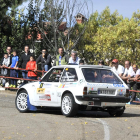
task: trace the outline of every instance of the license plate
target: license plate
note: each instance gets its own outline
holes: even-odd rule
[[[98,90],[98,94],[113,95],[115,95],[115,90]]]

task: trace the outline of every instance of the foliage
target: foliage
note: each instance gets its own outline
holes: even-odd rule
[[[63,20],[64,21],[71,22],[72,13],[68,20],[66,13],[70,12],[65,9],[64,4],[61,2],[54,5],[53,0],[45,0],[44,6],[41,10],[40,7],[42,0],[31,0],[27,8],[27,13],[25,16],[24,11],[26,9],[17,9],[17,5],[19,5],[19,1],[15,0],[13,5],[11,0],[5,5],[7,1],[0,0],[0,3],[5,2],[1,6],[2,11],[0,11],[0,15],[4,11],[0,21],[1,25],[0,32],[0,49],[3,49],[5,52],[6,46],[10,45],[20,53],[21,53],[25,44],[29,45],[31,49],[35,50],[34,54],[39,55],[42,48],[46,48],[53,55],[55,55],[59,46],[63,46],[65,50],[70,52],[70,50],[74,49],[78,51],[80,57],[85,59],[87,63],[92,64],[97,64],[98,60],[101,59],[105,60],[106,58],[110,60],[116,58],[123,62],[126,60],[129,60],[136,64],[140,65],[139,58],[140,60],[140,49],[139,45],[140,33],[140,11],[133,13],[132,19],[124,18],[116,11],[111,13],[108,6],[100,15],[97,11],[92,14],[88,20],[89,21],[82,24],[71,24],[71,26],[67,25],[67,30],[68,34],[64,36],[64,31],[60,31],[59,27]],[[38,33],[41,34],[41,39],[40,44],[37,40]],[[6,14],[8,7],[12,10]],[[28,38],[30,35],[30,39]]]
[[[130,60],[132,62],[140,65],[139,58],[140,60],[140,51],[139,44],[140,43],[135,40],[140,38],[140,25],[139,27],[140,19],[140,13],[134,13],[131,19],[125,18],[123,18],[116,10],[115,12],[111,14],[109,8],[107,7],[100,15],[97,11],[91,15],[85,32],[82,38],[83,41],[79,44],[82,49],[85,50],[85,57],[88,62],[89,63],[94,64],[92,63],[97,64],[98,60],[101,59],[105,60],[106,58],[110,60],[116,58],[123,62],[126,60]]]

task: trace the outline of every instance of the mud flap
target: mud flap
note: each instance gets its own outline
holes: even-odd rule
[[[29,94],[27,97],[27,102],[28,110],[33,111],[37,111],[37,108],[35,106],[31,105],[29,99]]]

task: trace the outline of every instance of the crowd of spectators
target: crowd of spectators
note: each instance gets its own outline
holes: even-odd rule
[[[7,53],[4,53],[4,55],[0,62],[1,74],[1,75],[5,76],[9,75],[8,76],[17,78],[18,76],[18,69],[20,68],[24,69],[22,71],[22,77],[25,79],[29,79],[36,80],[37,78],[37,76],[38,64],[41,63],[41,69],[45,71],[47,71],[52,67],[52,61],[51,56],[46,49],[42,49],[42,54],[39,55],[35,61],[35,59],[32,53],[30,53],[30,51],[29,46],[25,46],[24,49],[24,53],[22,53],[20,57],[14,49],[12,52],[12,49],[9,45],[6,50]],[[58,50],[58,54],[53,64],[53,66],[62,65],[80,65],[84,65],[84,61],[79,58],[76,51],[72,51],[71,53],[71,57],[70,57],[66,54],[65,53],[62,47],[61,46]],[[9,83],[10,83],[9,87],[11,87],[15,88],[17,85],[17,80],[15,79],[11,79]],[[1,86],[5,87],[6,79],[3,78]],[[24,80],[21,86],[27,83],[29,81],[25,80]],[[9,70],[8,70],[4,67],[14,68]]]
[[[139,67],[135,64],[132,65],[130,61],[125,61],[124,66],[120,65],[118,59],[113,59],[110,64],[108,63],[109,66],[111,66],[113,71],[126,83],[130,90],[132,88],[134,91],[132,91],[132,95],[130,101],[131,102],[135,100],[136,96],[136,92],[135,92],[136,90],[140,88],[140,84],[139,80],[140,76],[140,69],[137,68]],[[100,65],[104,65],[104,61],[102,60],[100,60],[98,64]]]
[[[0,62],[1,74],[5,76],[8,75],[11,77],[18,77],[18,68],[22,68],[22,77],[25,79],[31,79],[35,80],[37,79],[37,75],[38,63],[41,63],[41,69],[45,71],[48,71],[52,66],[52,61],[51,56],[46,49],[42,49],[42,55],[41,53],[35,61],[34,55],[30,53],[29,45],[24,47],[24,52],[19,58],[16,51],[14,50],[13,52],[10,46],[8,46],[6,50],[6,52]],[[140,82],[138,82],[138,80],[140,77],[140,70],[137,65],[131,65],[131,62],[126,60],[124,66],[120,65],[118,60],[117,59],[113,59],[110,64],[108,60],[106,60],[106,65],[111,66],[113,71],[120,76],[121,79],[124,80],[127,85],[128,85],[129,89],[133,88],[133,90],[138,90],[136,89],[140,88]],[[58,55],[57,55],[55,60],[54,61],[53,66],[62,65],[84,65],[84,60],[80,59],[78,56],[76,51],[72,51],[71,53],[71,57],[70,57],[65,53],[63,48],[61,46],[58,50]],[[11,79],[10,82],[10,87],[14,87],[14,89],[17,85],[17,84],[15,79]],[[130,101],[131,101],[135,100],[136,96],[136,92],[132,92],[132,96]],[[105,65],[104,61],[103,60],[99,60],[98,65]],[[6,81],[3,77],[2,86],[5,86]],[[14,68],[9,71],[8,71],[5,67]],[[21,84],[23,85],[28,82],[26,81],[25,81]]]

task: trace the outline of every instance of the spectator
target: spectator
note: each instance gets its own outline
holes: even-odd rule
[[[41,62],[41,66],[42,70],[48,71],[51,67],[51,61],[52,63],[51,57],[46,50],[47,49],[42,49],[42,54],[40,55],[39,56],[36,61],[36,67],[37,69],[37,65],[40,61]]]
[[[109,58],[108,60],[106,57],[105,61],[107,66],[111,65],[110,64]]]
[[[26,65],[27,63],[30,59],[31,53],[29,51],[29,46],[25,46],[24,48],[24,52],[21,56],[18,66],[19,67],[24,68],[22,69],[26,69]],[[24,70],[22,70],[22,75],[24,79],[28,79],[28,71]],[[24,81],[23,84],[27,83],[27,81]]]
[[[61,47],[58,49],[59,55],[56,56],[56,59],[54,63],[54,66],[61,65],[67,65],[69,61],[69,56],[65,54],[64,55],[64,51],[62,47]]]
[[[118,60],[119,59],[113,59],[112,62],[112,66],[113,64],[112,70],[116,73],[121,77],[123,75],[124,71],[124,67],[121,65],[119,65]]]
[[[79,65],[84,65],[84,60],[80,60],[79,63]]]
[[[14,68],[15,69],[11,69],[10,72],[10,77],[17,77],[17,73],[18,75],[17,70],[15,70],[17,66],[18,62],[18,58],[19,59],[17,55],[16,51],[13,51],[12,63],[10,67],[10,68]],[[16,86],[16,81],[18,80],[15,79],[11,79],[11,83],[10,87],[11,87],[15,88]]]
[[[27,62],[26,68],[27,70],[31,70],[32,71],[28,71],[28,78],[31,79],[36,80],[37,78],[37,73],[35,72],[36,70],[36,61],[34,60],[34,56],[30,56],[30,60],[31,61]]]
[[[131,71],[130,75],[130,79],[129,77],[128,81],[128,86],[130,90],[132,86],[133,88],[133,90],[137,90],[138,88],[139,86],[140,88],[140,83],[139,82],[135,82],[139,79],[140,73],[140,69],[138,69],[137,65],[134,64],[133,67],[133,71]],[[135,101],[136,96],[136,92],[132,92],[132,97],[131,97],[130,101],[131,103],[134,99]],[[131,82],[129,82],[129,81],[133,81]]]
[[[11,53],[12,49],[11,51],[11,46],[7,46],[7,49],[6,50],[9,57],[13,57]]]
[[[104,61],[103,60],[99,60],[98,65],[104,65]]]
[[[77,52],[76,51],[72,51],[71,53],[71,57],[69,59],[69,64],[74,64],[79,65],[79,61],[80,61],[79,57],[77,56]]]
[[[10,59],[10,63],[11,65],[13,55],[11,53],[11,46],[7,46],[6,53],[7,51],[8,56]],[[0,62],[0,66],[2,66],[2,63],[4,59],[4,57],[3,57]],[[8,72],[8,75],[10,75],[10,70],[6,71]]]
[[[123,80],[127,80],[130,76],[130,75],[133,71],[133,69],[131,65],[131,62],[127,61],[125,61],[125,70],[123,76],[121,77]]]
[[[7,53],[5,53],[4,56],[4,58],[2,62],[2,66],[0,66],[1,70],[1,74],[4,76],[6,76],[8,73],[7,69],[3,68],[5,67],[9,67],[10,63],[10,56],[9,58]],[[4,87],[6,82],[7,81],[3,78],[1,86]]]

